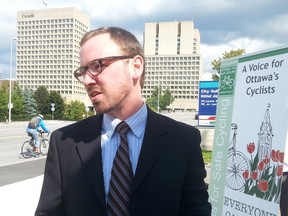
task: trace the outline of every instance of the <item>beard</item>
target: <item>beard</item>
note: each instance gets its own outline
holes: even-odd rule
[[[117,112],[117,110],[119,110],[124,106],[129,106],[129,103],[125,102],[125,99],[128,98],[132,87],[131,86],[129,83],[126,83],[119,88],[118,88],[116,92],[108,92],[112,90],[104,91],[102,92],[102,96],[104,96],[100,99],[101,100],[93,101],[93,105],[95,110],[97,114],[101,114],[108,113]]]
[[[102,114],[111,112],[116,106],[109,105],[104,101],[105,102],[99,101],[96,102],[95,103],[94,101],[93,106],[96,112],[96,114]]]
[[[123,70],[125,78],[125,79],[122,80],[121,85],[118,86],[118,88],[106,86],[100,89],[102,93],[101,98],[98,100],[92,101],[95,110],[97,114],[111,113],[115,112],[116,114],[118,109],[120,111],[123,106],[129,106],[129,103],[126,104],[125,99],[129,97],[130,92],[134,90],[132,90],[133,83],[130,75],[126,67],[125,68],[123,64]]]

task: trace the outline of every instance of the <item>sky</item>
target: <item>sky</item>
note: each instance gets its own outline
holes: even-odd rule
[[[247,54],[269,49],[276,48],[288,44],[288,0],[282,0],[187,0],[80,0],[4,0],[0,0],[0,26],[1,30],[0,39],[0,71],[2,71],[2,78],[9,78],[10,68],[11,43],[12,45],[12,64],[15,65],[15,41],[10,39],[16,37],[16,27],[17,11],[67,7],[75,7],[90,16],[90,29],[94,29],[102,26],[118,26],[126,29],[135,34],[142,44],[143,38],[144,27],[146,22],[154,22],[193,21],[195,28],[199,29],[201,37],[200,49],[204,64],[205,78],[210,79],[213,72],[211,64],[212,60],[222,57],[223,52],[240,49],[245,49]],[[13,68],[13,77],[15,72]]]

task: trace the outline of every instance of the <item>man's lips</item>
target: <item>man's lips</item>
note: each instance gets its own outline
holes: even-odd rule
[[[90,98],[93,98],[102,93],[101,92],[101,91],[95,89],[91,89],[90,88],[89,93]]]
[[[95,97],[101,93],[97,92],[93,91],[94,92],[90,92],[90,94],[89,94],[91,98]]]

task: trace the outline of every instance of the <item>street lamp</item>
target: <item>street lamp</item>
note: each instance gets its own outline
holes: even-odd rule
[[[8,123],[11,123],[11,116],[12,102],[11,104],[12,96],[12,60],[13,54],[12,56],[13,40],[17,41],[16,40],[18,39],[14,38],[11,38],[11,42],[10,45],[11,43],[10,52],[10,71],[9,86],[9,99],[8,108],[9,112]]]

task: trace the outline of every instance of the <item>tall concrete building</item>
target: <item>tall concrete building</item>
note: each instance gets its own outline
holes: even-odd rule
[[[88,31],[89,27],[89,17],[75,8],[59,8],[55,9],[28,10],[17,12],[17,30],[16,63],[16,77],[19,84],[22,89],[27,88],[31,89],[35,91],[39,86],[46,86],[49,91],[58,91],[67,101],[74,100],[79,100],[83,102],[87,105],[89,104],[86,92],[82,84],[77,81],[73,75],[74,70],[80,65],[79,60],[79,52],[80,48],[79,43],[84,33]]]
[[[177,21],[173,22],[145,23],[144,42],[144,49],[146,64],[146,74],[145,85],[142,91],[144,99],[146,99],[151,96],[151,94],[156,86],[160,86],[164,90],[169,89],[174,97],[174,101],[169,108],[174,109],[185,110],[198,109],[198,85],[203,73],[203,65],[200,53],[200,34],[198,29],[195,29],[193,21],[184,21],[180,22]]]

